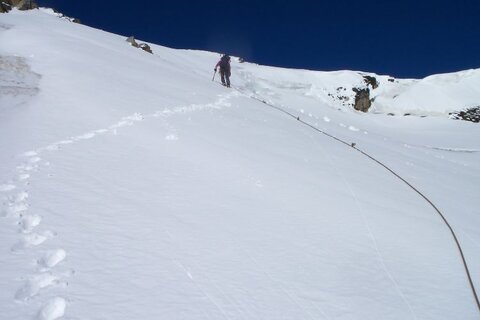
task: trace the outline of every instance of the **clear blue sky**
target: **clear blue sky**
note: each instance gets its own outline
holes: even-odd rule
[[[436,1],[414,0],[386,0],[348,1],[344,0],[234,1],[103,1],[37,0],[41,6],[53,7],[66,15],[78,18],[87,25],[127,36],[132,35],[141,40],[176,48],[200,49],[227,53],[243,57],[248,61],[269,65],[320,70],[336,70],[345,69],[367,71],[399,77],[420,78],[431,74],[449,72],[480,67],[480,0],[440,0]]]

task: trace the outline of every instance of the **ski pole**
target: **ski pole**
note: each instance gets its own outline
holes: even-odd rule
[[[216,71],[218,70],[214,69],[214,74],[212,80],[213,82],[216,74]]]

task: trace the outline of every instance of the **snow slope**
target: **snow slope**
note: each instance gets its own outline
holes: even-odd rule
[[[236,89],[226,89],[210,79],[219,54],[187,50],[175,50],[152,44],[153,56],[131,46],[122,37],[69,22],[46,10],[0,14],[0,199],[0,319],[462,319],[478,319],[478,313],[455,245],[444,223],[426,202],[382,167],[350,148],[251,98],[253,96],[298,115],[303,120],[376,156],[429,196],[445,214],[457,233],[476,284],[480,288],[480,217],[477,203],[480,195],[479,126],[468,122],[450,120],[446,117],[390,117],[383,114],[357,113],[333,100],[327,94],[341,86],[349,88],[362,84],[362,74],[354,71],[318,72],[233,63],[232,81]],[[478,102],[479,70],[392,83],[380,75],[382,95],[373,106],[381,111],[400,108],[444,115],[449,108]]]

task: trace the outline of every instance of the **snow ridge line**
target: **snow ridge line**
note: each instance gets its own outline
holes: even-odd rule
[[[42,244],[48,240],[57,236],[56,232],[48,230],[41,232],[35,232],[42,221],[42,216],[36,213],[30,214],[30,203],[28,203],[31,173],[40,171],[40,165],[47,167],[51,164],[43,160],[39,155],[46,152],[53,152],[61,150],[63,146],[90,139],[98,135],[108,133],[117,134],[117,130],[148,118],[167,117],[176,114],[183,114],[208,109],[219,109],[232,106],[228,99],[240,95],[236,92],[224,95],[219,95],[216,101],[204,104],[193,104],[164,109],[148,115],[137,113],[122,118],[116,123],[108,127],[91,131],[49,144],[43,147],[22,153],[19,157],[26,160],[17,166],[13,178],[0,185],[0,193],[5,194],[0,210],[0,218],[5,218],[11,220],[19,226],[20,240],[11,247],[11,252],[15,254],[25,253],[29,250]],[[45,250],[40,258],[36,260],[36,269],[32,275],[25,276],[25,282],[14,295],[15,301],[27,303],[38,297],[46,290],[51,287],[67,287],[69,283],[63,279],[75,274],[74,270],[56,274],[54,268],[66,259],[67,253],[65,249],[59,248],[54,250]],[[67,299],[57,296],[43,304],[35,318],[39,320],[55,320],[63,317],[67,306]],[[166,136],[166,140],[176,140],[176,134]],[[170,132],[175,130],[165,122]]]
[[[174,261],[181,270],[185,272],[185,273],[189,279],[200,292],[206,297],[208,301],[214,305],[219,311],[225,319],[230,320],[230,318],[227,313],[221,306],[221,305],[216,302],[208,292],[203,289],[201,285],[199,285],[190,272],[180,261],[176,260]]]
[[[356,143],[349,143],[333,135],[328,133],[301,119],[297,116],[286,110],[253,95],[242,92],[239,88],[233,87],[232,88],[245,96],[258,101],[269,107],[281,112],[316,131],[359,152],[371,160],[375,162],[384,168],[407,185],[428,203],[441,218],[449,230],[458,249],[471,291],[478,310],[480,314],[480,303],[466,259],[463,250],[454,230],[444,215],[430,199],[399,174],[382,162],[365,151],[356,147]]]

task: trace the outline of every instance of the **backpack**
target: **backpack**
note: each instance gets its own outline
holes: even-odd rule
[[[229,67],[230,57],[227,55],[225,55],[221,57],[220,62],[220,67],[224,69]]]

